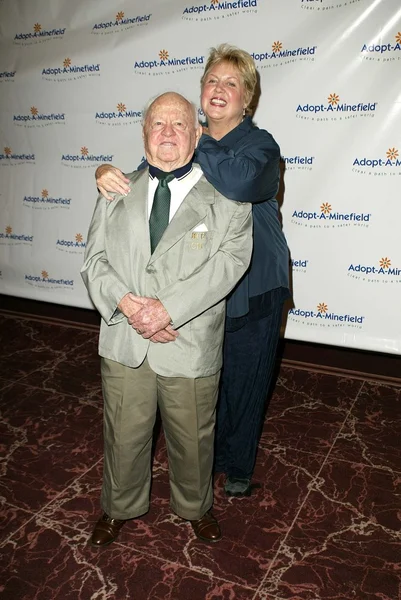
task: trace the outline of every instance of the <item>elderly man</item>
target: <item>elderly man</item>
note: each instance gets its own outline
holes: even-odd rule
[[[101,502],[104,513],[95,526],[91,540],[93,545],[100,547],[113,542],[126,521],[148,512],[151,474],[151,448],[157,405],[159,405],[168,452],[172,511],[190,523],[196,536],[204,541],[213,542],[221,538],[219,525],[210,511],[213,502],[212,473],[215,413],[221,364],[226,296],[245,271],[250,261],[252,245],[251,204],[228,201],[208,183],[198,166],[191,162],[201,131],[197,121],[195,107],[180,95],[170,92],[160,96],[151,103],[144,117],[143,136],[148,168],[129,174],[132,191],[125,197],[118,195],[113,203],[99,196],[90,227],[82,276],[94,303],[102,317],[99,345],[104,401],[104,434],[105,456]]]

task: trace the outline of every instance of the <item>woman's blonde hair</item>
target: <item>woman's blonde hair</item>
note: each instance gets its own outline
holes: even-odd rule
[[[249,109],[249,105],[254,95],[257,82],[257,74],[254,60],[248,52],[226,43],[223,43],[216,47],[211,49],[205,67],[201,80],[201,86],[203,87],[208,73],[214,66],[221,62],[227,62],[237,69],[240,73],[245,90],[245,98],[246,104],[245,113],[251,114],[251,109]]]

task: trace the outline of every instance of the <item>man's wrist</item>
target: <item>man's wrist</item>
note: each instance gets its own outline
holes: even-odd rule
[[[123,296],[117,306],[118,310],[127,316],[128,316],[125,311],[126,306],[129,296],[130,292],[129,292]]]

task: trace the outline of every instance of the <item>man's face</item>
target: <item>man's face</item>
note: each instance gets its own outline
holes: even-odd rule
[[[201,133],[201,126],[195,128],[193,112],[189,103],[180,95],[172,93],[168,93],[157,98],[148,110],[143,129],[143,135],[146,157],[149,163],[163,170],[168,172],[185,165],[189,162],[193,154]]]

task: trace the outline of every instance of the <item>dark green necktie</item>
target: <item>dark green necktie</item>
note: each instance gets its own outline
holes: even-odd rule
[[[175,178],[175,175],[171,173],[162,173],[158,176],[159,182],[155,192],[152,208],[149,220],[151,251],[152,255],[157,246],[169,222],[170,203],[171,193],[168,184],[171,180]]]

